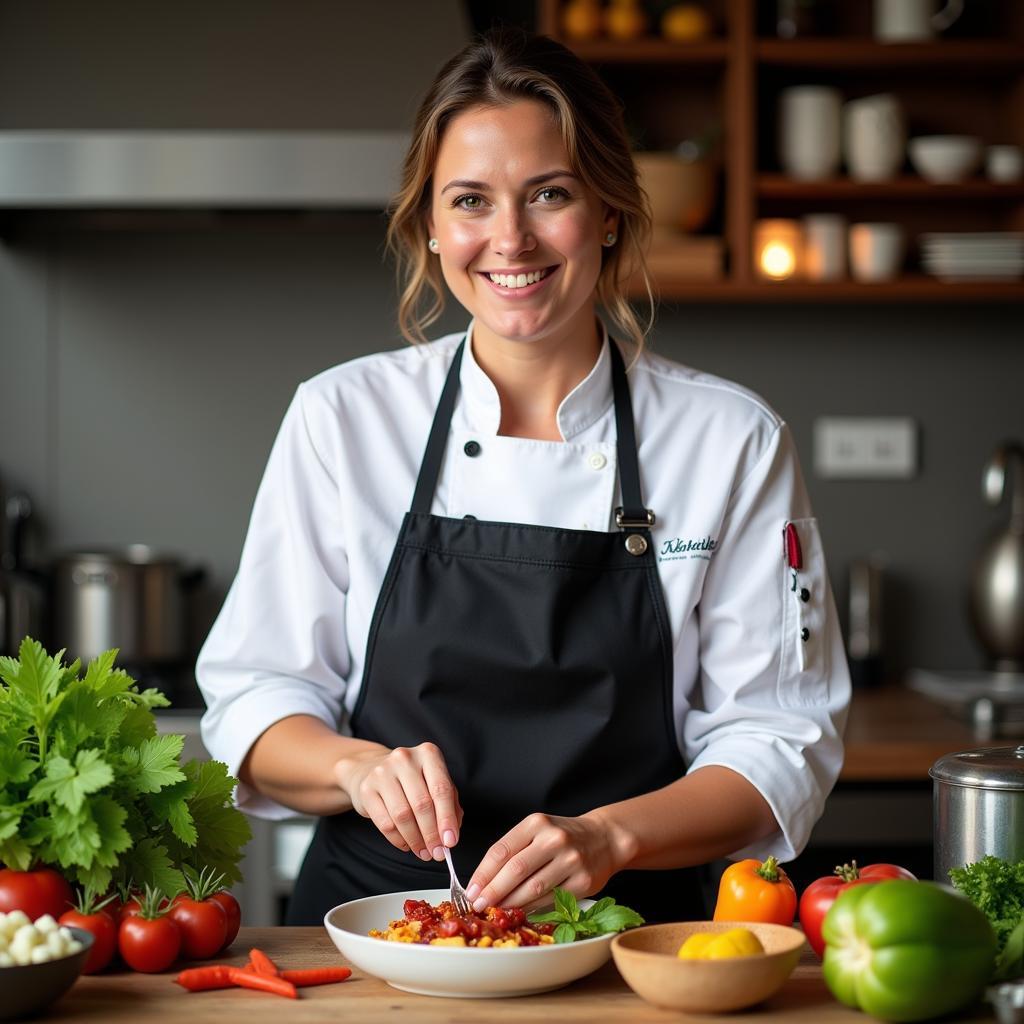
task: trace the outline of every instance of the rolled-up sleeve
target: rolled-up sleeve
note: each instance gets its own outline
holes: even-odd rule
[[[850,696],[850,682],[836,610],[825,567],[817,525],[812,516],[794,444],[786,424],[781,424],[732,494],[702,592],[699,608],[701,690],[684,722],[684,744],[691,771],[712,764],[734,769],[760,791],[774,812],[780,831],[733,854],[734,858],[775,856],[789,862],[802,850],[838,776],[843,760],[842,738]],[[800,548],[799,566],[790,566],[784,541],[787,524],[791,524]]]
[[[205,748],[235,775],[256,738],[275,722],[295,714],[310,714],[337,728],[350,669],[345,626],[345,604],[349,576],[336,480],[311,436],[301,385],[283,420],[256,497],[237,573],[222,609],[200,653],[196,669],[197,681],[207,706],[200,725]],[[235,796],[237,806],[259,817],[284,818],[297,813],[239,784]]]

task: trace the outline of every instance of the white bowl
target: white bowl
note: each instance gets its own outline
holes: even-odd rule
[[[336,947],[352,965],[398,989],[419,994],[450,997],[492,998],[534,994],[559,988],[594,971],[608,961],[613,934],[562,944],[496,949],[445,947],[373,939],[367,934],[371,929],[386,930],[390,921],[404,917],[403,904],[408,899],[425,900],[433,906],[450,897],[449,889],[425,889],[373,896],[338,905],[326,914],[323,922]],[[579,900],[581,909],[592,905],[594,900]]]
[[[981,140],[973,136],[937,135],[917,137],[910,140],[908,146],[910,160],[917,171],[927,180],[939,183],[952,183],[961,181],[977,170],[982,154]]]

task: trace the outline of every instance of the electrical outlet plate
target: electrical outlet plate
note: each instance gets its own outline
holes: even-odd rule
[[[814,422],[814,463],[816,475],[828,479],[911,479],[917,469],[917,432],[915,420],[907,417],[821,417]]]

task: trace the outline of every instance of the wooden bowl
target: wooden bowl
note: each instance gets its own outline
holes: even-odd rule
[[[729,1012],[752,1006],[777,992],[797,965],[805,939],[801,931],[790,927],[765,923],[697,921],[646,926],[618,934],[611,945],[614,962],[628,985],[645,1000],[659,1007],[693,1013]],[[676,955],[679,948],[690,935],[699,932],[723,932],[736,927],[746,927],[758,938],[765,950],[764,954],[720,960],[681,960]]]

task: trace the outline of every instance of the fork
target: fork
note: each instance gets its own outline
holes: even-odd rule
[[[450,873],[450,890],[451,902],[460,916],[469,916],[472,912],[472,907],[465,891],[457,878],[449,849],[443,845],[444,856]]]

